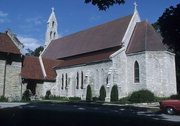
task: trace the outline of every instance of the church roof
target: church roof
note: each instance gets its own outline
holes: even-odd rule
[[[73,56],[86,53],[97,51],[109,48],[120,46],[123,38],[128,26],[130,21],[132,17],[132,15],[130,15],[125,17],[124,17],[107,23],[76,33],[72,34],[68,36],[63,37],[52,41],[46,49],[43,54],[42,57],[47,58],[57,59],[61,59],[67,57]]]
[[[45,79],[47,80],[54,81],[56,80],[56,75],[57,75],[54,69],[54,67],[60,64],[60,62],[63,62],[59,60],[55,60],[43,58],[42,60],[43,60],[44,65],[47,76]]]
[[[163,43],[162,44],[162,40],[160,36],[154,29],[151,24],[150,24],[146,21],[141,22],[137,23],[133,33],[130,41],[126,51],[127,54],[132,53],[140,52],[145,51],[163,51],[167,50]]]
[[[51,81],[55,81],[56,77],[56,73],[54,69],[53,68],[58,65],[61,61],[57,60],[46,59],[44,58],[42,59],[44,64],[45,69],[47,76],[48,77],[44,77],[43,74],[39,59],[38,57],[29,56],[25,56],[22,64],[22,68],[21,75],[23,79],[27,79],[40,80]]]
[[[22,63],[22,67],[21,74],[22,78],[27,79],[43,80],[44,79],[40,64],[38,57],[26,56],[25,56],[23,61]]]
[[[9,36],[5,33],[0,33],[0,52],[3,52],[17,54],[21,54],[20,51],[16,46]]]
[[[106,61],[109,60],[110,55],[117,51],[119,49],[117,48],[115,49],[110,49],[99,52],[94,53],[90,54],[86,54],[82,56],[78,56],[77,58],[68,59],[68,60],[61,61],[59,65],[54,68],[57,68],[66,67],[71,66],[83,64],[87,64],[91,63],[96,62]]]

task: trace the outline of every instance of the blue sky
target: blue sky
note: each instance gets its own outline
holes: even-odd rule
[[[48,19],[51,12],[51,8],[54,7],[57,20],[58,20],[58,31],[60,36],[64,36],[101,24],[133,13],[134,9],[133,2],[134,4],[134,0],[126,0],[126,3],[123,5],[115,5],[106,11],[99,11],[98,8],[90,4],[85,4],[83,0],[0,0],[0,32],[4,32],[7,29],[11,29],[11,31],[17,35],[20,40],[25,46],[25,48],[35,49],[37,47],[44,44],[46,28],[46,23]],[[137,8],[141,17],[141,20],[147,20],[151,23],[153,23],[161,16],[165,9],[170,6],[174,6],[180,2],[180,0],[136,0],[138,6]]]

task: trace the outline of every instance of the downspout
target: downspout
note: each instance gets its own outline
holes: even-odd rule
[[[47,76],[43,62],[41,54],[40,53],[39,60],[40,64],[43,74],[44,78],[44,80]]]

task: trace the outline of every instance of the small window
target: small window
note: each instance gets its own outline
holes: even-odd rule
[[[61,89],[65,88],[64,87],[64,74],[62,74],[62,84]]]
[[[66,72],[66,79],[65,88],[67,88],[68,82],[68,81],[67,78],[68,80],[67,74]]]
[[[106,79],[106,83],[107,85],[109,81],[109,77],[107,75]]]
[[[77,78],[76,76],[77,82],[76,89],[79,89],[79,73],[77,71]]]
[[[54,34],[54,38],[55,40],[56,33],[55,31]]]
[[[83,85],[84,77],[82,76],[84,76],[82,71],[81,74],[81,89],[83,89]]]
[[[52,24],[52,28],[54,28],[54,26],[55,22],[53,20]]]
[[[137,61],[136,61],[134,65],[134,79],[135,83],[139,83],[140,80],[139,75],[139,65]]]
[[[50,33],[50,39],[52,39],[52,30]]]

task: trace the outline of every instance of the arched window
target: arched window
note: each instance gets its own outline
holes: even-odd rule
[[[62,84],[61,89],[65,88],[64,87],[64,74],[62,74]]]
[[[106,79],[106,84],[108,84],[109,80],[109,76],[107,76]]]
[[[50,39],[52,39],[52,30],[50,33]]]
[[[54,33],[54,38],[52,39],[55,39],[56,33],[55,31]]]
[[[66,78],[65,88],[67,88],[67,85],[68,81],[67,78],[68,79],[67,74],[66,72]]]
[[[77,71],[77,78],[76,76],[77,82],[76,89],[79,89],[79,73]]]
[[[139,74],[139,65],[137,61],[136,61],[134,65],[134,82],[137,83],[140,81]]]
[[[55,22],[53,20],[52,24],[52,28],[54,28],[54,26]]]
[[[83,72],[81,72],[81,89],[83,89],[83,82],[84,80],[83,76]]]

